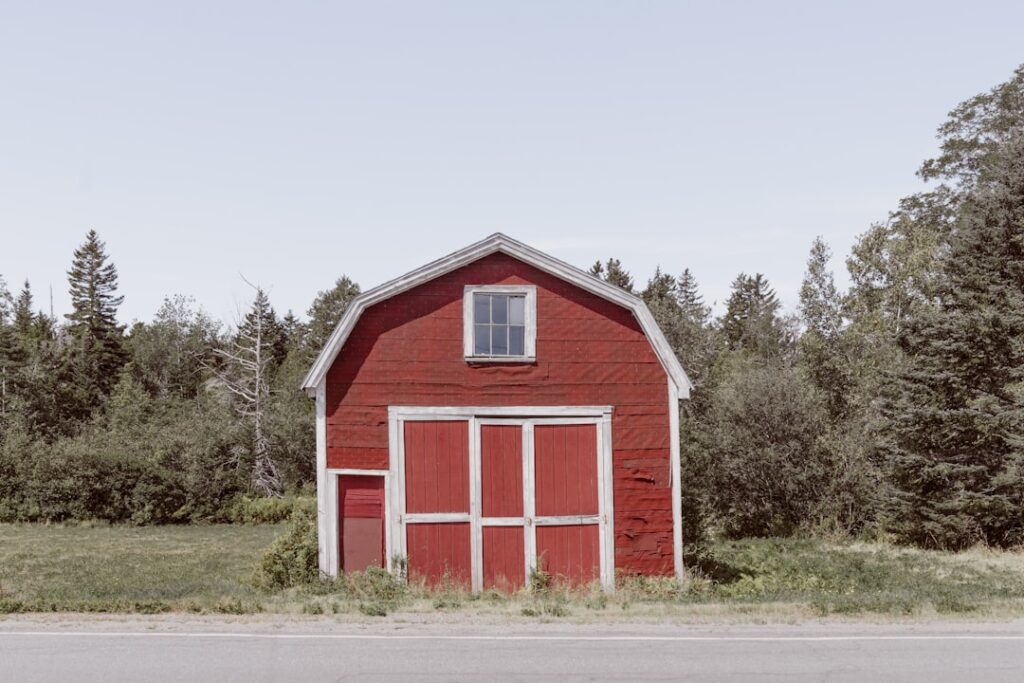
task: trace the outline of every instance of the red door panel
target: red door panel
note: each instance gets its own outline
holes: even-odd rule
[[[471,583],[470,525],[466,523],[417,523],[407,525],[407,552],[409,578],[414,581],[423,580],[428,586],[435,587],[446,583],[469,588]]]
[[[582,586],[598,579],[600,575],[599,530],[596,524],[587,525],[541,526],[536,527],[536,545],[538,565],[550,574],[556,583],[566,583],[573,586]]]
[[[537,425],[534,430],[535,436],[535,486],[536,496],[535,513],[539,516],[598,515],[597,460],[597,445],[596,426],[592,424],[577,425]]]
[[[404,446],[406,501],[406,513],[418,513],[469,512],[469,474],[468,421],[410,421],[405,423]]]
[[[524,530],[522,526],[486,526],[482,528],[483,556],[483,589],[495,589],[505,592],[511,592],[521,589],[525,584]]]
[[[523,472],[522,425],[481,425],[480,431],[481,435],[481,501],[483,517],[523,517]]]
[[[341,569],[346,572],[363,571],[370,567],[385,567],[384,502],[384,478],[377,476],[339,476],[338,481],[338,494],[340,517],[340,547]]]

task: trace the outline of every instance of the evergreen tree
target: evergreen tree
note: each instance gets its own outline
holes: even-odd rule
[[[983,181],[974,185],[951,240],[935,305],[918,308],[899,335],[899,345],[907,358],[885,407],[888,440],[886,449],[898,493],[891,509],[890,527],[903,540],[931,547],[961,548],[976,542],[1005,546],[1024,542],[1024,344],[1024,135],[1019,133],[997,156],[987,155],[978,171]]]
[[[68,406],[76,417],[84,417],[101,405],[118,379],[120,371],[126,361],[126,355],[123,348],[123,329],[117,322],[116,313],[124,298],[117,294],[118,278],[116,268],[108,259],[104,244],[94,230],[90,230],[84,243],[75,251],[71,268],[68,272],[72,312],[66,315],[69,339],[70,364],[77,396],[76,405]]]
[[[18,296],[14,301],[13,314],[13,324],[17,333],[20,338],[27,338],[30,336],[34,322],[35,316],[33,312],[33,298],[30,287],[30,283],[26,280],[22,289]]]
[[[634,288],[634,282],[630,273],[623,268],[620,261],[614,258],[609,258],[605,264],[598,261],[592,266],[589,272],[592,276],[600,278],[633,294]]]
[[[696,388],[701,387],[710,370],[714,355],[714,333],[710,326],[710,310],[704,303],[699,293],[696,280],[687,268],[678,279],[663,272],[658,267],[641,295]]]
[[[827,267],[832,253],[820,237],[813,242],[800,292],[800,310],[804,331],[799,341],[802,362],[815,386],[826,396],[830,416],[835,421],[841,421],[848,413],[848,401],[852,379],[850,375],[851,368],[844,347],[845,341],[842,297],[835,286],[833,274]]]
[[[10,394],[13,384],[13,376],[16,369],[16,341],[13,320],[13,301],[4,279],[0,275],[0,439],[3,435],[10,402]]]
[[[721,327],[728,348],[733,351],[745,351],[764,358],[775,358],[783,353],[787,338],[785,326],[779,315],[780,306],[775,292],[761,273],[751,276],[742,273],[732,282],[732,291],[727,302],[726,311],[721,321]]]
[[[700,295],[697,280],[688,268],[677,278],[676,287],[676,294],[679,305],[685,318],[703,326],[709,325],[711,320],[711,309],[704,301],[703,296]]]
[[[309,319],[307,343],[311,356],[317,354],[324,346],[353,299],[360,294],[360,286],[346,276],[342,276],[337,280],[332,288],[318,293],[306,314]]]

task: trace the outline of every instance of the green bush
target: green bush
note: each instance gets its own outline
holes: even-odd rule
[[[234,498],[225,508],[223,514],[225,521],[244,524],[269,524],[285,522],[292,518],[296,513],[309,514],[315,514],[316,506],[316,501],[314,497],[302,495],[296,495],[281,497],[257,497],[242,495]]]
[[[224,464],[231,462],[234,438],[228,414],[212,401],[174,403],[145,413],[145,421],[119,422],[104,418],[88,425],[76,436],[66,436],[50,443],[17,426],[8,429],[0,443],[0,522],[61,522],[71,520],[101,520],[142,525],[218,520],[224,500],[231,500],[242,484],[237,470]],[[189,429],[181,430],[180,424],[189,423]]]
[[[260,562],[253,578],[253,583],[256,587],[266,590],[279,590],[316,582],[320,577],[318,558],[317,525],[315,512],[299,509],[292,515],[290,527],[286,533],[275,540]]]
[[[830,489],[830,483],[839,475],[833,455],[820,438],[827,422],[821,397],[802,378],[797,370],[782,363],[749,360],[736,363],[713,391],[693,448],[701,450],[699,461],[704,481],[703,491],[714,519],[729,537],[788,535],[817,523],[819,511]]]

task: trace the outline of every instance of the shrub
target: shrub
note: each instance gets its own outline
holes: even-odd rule
[[[814,390],[804,382],[797,370],[780,362],[749,361],[738,363],[714,390],[698,437],[706,479],[704,489],[712,513],[727,534],[733,537],[787,535],[814,523],[816,512],[835,472],[832,456],[820,437],[826,423],[823,404]]]
[[[320,577],[318,557],[317,527],[315,514],[305,510],[298,510],[292,515],[290,527],[286,533],[275,540],[260,562],[253,578],[254,585],[264,590],[278,590],[315,582]]]
[[[296,513],[315,514],[316,506],[316,498],[308,496],[258,497],[243,495],[234,497],[224,510],[223,517],[227,522],[246,524],[267,524],[286,522]]]

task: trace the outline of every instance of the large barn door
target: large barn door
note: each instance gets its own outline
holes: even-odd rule
[[[391,423],[398,447],[394,450],[392,536],[400,541],[394,550],[407,558],[409,579],[433,585],[454,584],[478,590],[493,589],[512,591],[525,586],[532,569],[545,570],[556,582],[579,586],[599,579],[607,590],[613,586],[614,572],[611,548],[611,471],[610,416],[550,417],[477,415],[435,418],[430,409],[407,408],[411,416]]]
[[[447,584],[470,587],[472,572],[468,421],[461,420],[443,421],[410,421],[404,423],[404,526],[409,579],[423,581],[432,586]]]
[[[550,574],[555,580],[579,586],[598,579],[601,575],[601,509],[599,487],[600,465],[598,455],[597,424],[552,424],[536,423],[532,427],[534,442],[532,469],[534,484],[534,566]]]

